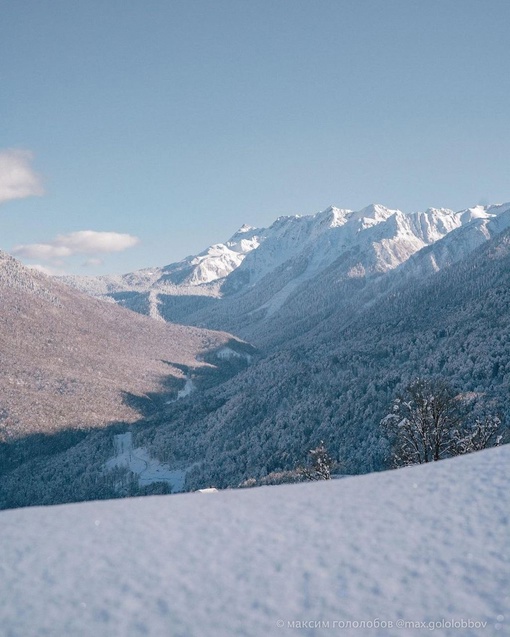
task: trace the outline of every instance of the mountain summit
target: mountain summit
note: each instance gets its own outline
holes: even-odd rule
[[[84,277],[64,277],[65,282],[93,295],[112,299],[130,309],[161,319],[231,331],[260,345],[282,339],[296,317],[296,301],[298,297],[315,308],[334,296],[334,290],[348,280],[368,281],[398,268],[426,248],[440,243],[437,254],[429,253],[429,262],[415,260],[421,272],[434,271],[461,258],[505,226],[510,204],[477,206],[456,212],[446,208],[430,208],[423,212],[406,213],[374,203],[356,212],[332,206],[313,215],[279,217],[269,228],[255,228],[244,224],[226,243],[215,244],[196,256],[190,256],[177,263],[118,276]],[[280,320],[281,329],[275,327]],[[280,333],[272,336],[276,328]]]
[[[4,445],[3,459],[10,462],[2,476],[0,507],[53,502],[124,493],[145,494],[146,479],[167,476],[175,490],[233,486],[279,474],[300,464],[310,449],[322,439],[348,474],[387,467],[388,442],[378,427],[394,397],[415,377],[446,377],[458,392],[472,400],[477,417],[488,413],[509,414],[509,288],[510,204],[475,208],[457,212],[438,208],[411,214],[374,205],[357,212],[331,208],[313,216],[279,218],[268,229],[244,229],[225,243],[237,248],[244,238],[251,243],[240,265],[224,277],[200,285],[168,283],[157,270],[120,277],[125,288],[110,294],[116,301],[162,319],[179,319],[198,326],[221,327],[258,345],[259,352],[244,369],[234,368],[243,351],[225,336],[166,324],[87,297],[5,258],[3,320],[11,341],[4,341],[3,393],[9,413],[2,416],[10,431],[21,430],[12,414],[48,428],[63,422],[57,406],[67,411],[67,421],[77,427],[105,405],[124,422],[133,419],[133,402],[121,402],[122,391],[151,401],[180,379],[181,397],[190,389],[183,370],[202,350],[200,365],[211,360],[207,352],[231,366],[233,373],[226,382],[204,384],[189,400],[161,400],[150,417],[128,427],[99,428],[76,444],[66,435],[48,437],[53,456],[48,455],[36,435],[26,447],[31,458],[19,458],[19,445]],[[25,411],[8,402],[10,389],[24,401]]]

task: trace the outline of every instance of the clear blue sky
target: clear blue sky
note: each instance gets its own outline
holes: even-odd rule
[[[332,204],[357,210],[373,201],[408,211],[437,206],[459,209],[475,204],[510,200],[510,1],[504,0],[4,0],[0,0],[0,152],[8,150],[2,165],[8,171],[12,158],[39,173],[42,183],[27,191],[45,194],[15,199],[6,195],[0,209],[2,227],[0,247],[8,251],[18,244],[66,244],[54,237],[86,230],[115,232],[139,237],[139,243],[122,251],[97,253],[90,246],[74,256],[37,262],[77,273],[119,272],[169,263],[229,237],[241,224],[267,225],[281,214],[311,214]]]

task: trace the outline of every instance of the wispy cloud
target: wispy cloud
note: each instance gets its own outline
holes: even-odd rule
[[[55,262],[67,257],[77,254],[101,254],[119,252],[134,246],[139,242],[138,237],[132,235],[113,232],[101,232],[89,230],[85,230],[58,236],[48,243],[43,243],[20,245],[15,246],[12,250],[13,255],[27,258]],[[88,265],[97,265],[97,259],[88,259]]]
[[[34,171],[31,165],[33,157],[33,153],[27,150],[15,149],[8,149],[0,151],[0,204],[10,200],[26,198],[32,196],[40,196],[44,192],[40,176]]]
[[[68,247],[62,246],[58,246],[51,244],[46,244],[41,244],[16,245],[12,250],[12,254],[14,255],[31,259],[40,259],[50,261],[67,257],[72,255],[72,251]]]

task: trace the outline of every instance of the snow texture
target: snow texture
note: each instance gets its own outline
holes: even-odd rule
[[[510,447],[503,447],[450,460],[401,470],[334,481],[214,493],[209,498],[198,494],[93,502],[52,507],[12,510],[0,513],[2,533],[2,559],[0,563],[0,633],[6,637],[64,636],[129,637],[137,635],[195,637],[314,635],[386,636],[439,635],[474,636],[507,634],[510,617],[509,469]],[[444,622],[445,628],[396,627],[399,622]],[[448,628],[448,622],[487,622],[485,627]],[[393,627],[356,628],[356,623],[377,621]]]

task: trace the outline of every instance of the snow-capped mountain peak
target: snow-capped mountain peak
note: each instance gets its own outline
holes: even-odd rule
[[[380,204],[370,204],[370,205],[357,212],[352,213],[352,219],[372,219],[378,222],[383,221],[387,219],[400,211],[396,209],[390,209]]]
[[[227,242],[214,244],[200,253],[164,267],[137,272],[122,277],[66,278],[69,283],[97,295],[107,295],[136,310],[155,315],[166,302],[162,315],[168,320],[187,321],[189,316],[198,313],[192,320],[198,324],[232,329],[227,316],[246,316],[245,325],[255,316],[264,321],[280,310],[298,289],[328,269],[334,269],[336,281],[380,275],[397,268],[423,249],[436,243],[451,235],[451,240],[419,265],[419,270],[428,273],[461,258],[507,225],[505,213],[510,214],[510,204],[476,206],[456,212],[446,208],[430,208],[424,211],[407,213],[378,204],[371,204],[357,211],[331,206],[313,215],[280,216],[267,228],[258,228],[244,224]],[[210,307],[204,297],[231,298],[232,302],[216,305],[216,318],[211,322],[209,310],[202,312],[200,308]],[[180,304],[174,297],[185,297],[177,314],[173,308]],[[202,297],[195,302],[190,297]],[[327,296],[327,291],[316,292]]]
[[[327,226],[331,228],[342,226],[347,220],[352,213],[352,211],[348,209],[341,209],[334,206],[329,206],[328,208],[320,212],[315,215],[318,226]]]
[[[463,223],[469,222],[475,219],[486,219],[495,216],[495,211],[491,212],[490,213],[489,208],[496,208],[493,206],[487,206],[477,205],[477,206],[469,208],[464,211],[460,213]]]
[[[240,229],[239,229],[237,234],[245,233],[255,229],[255,228],[247,224],[243,224]]]
[[[232,251],[245,255],[258,247],[263,238],[264,229],[253,227],[245,224],[224,244]]]

